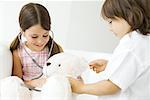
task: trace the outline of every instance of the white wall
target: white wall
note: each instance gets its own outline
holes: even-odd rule
[[[101,19],[100,14],[100,9],[102,2],[99,0],[88,0],[81,1],[79,0],[75,1],[75,0],[71,1],[71,0],[67,1],[63,1],[59,0],[61,1],[35,1],[44,5],[49,11],[52,21],[52,29],[55,35],[55,39],[58,43],[62,45],[64,49],[75,49],[89,51],[108,52],[112,52],[118,41],[111,32],[108,31],[105,22]],[[21,8],[24,4],[28,3],[30,1],[0,1],[0,42],[2,42],[7,45],[9,45],[13,39],[19,32],[19,25],[18,20],[19,12]]]
[[[100,10],[102,3],[100,0],[98,1],[94,1],[90,0],[92,1],[73,1],[71,5],[71,11],[70,22],[68,31],[67,36],[68,36],[66,44],[67,47],[75,49],[81,49],[89,51],[97,51],[112,52],[113,49],[116,45],[118,41],[113,35],[112,33],[108,31],[106,24],[102,18],[101,18],[100,14]],[[72,41],[71,43],[69,42]]]

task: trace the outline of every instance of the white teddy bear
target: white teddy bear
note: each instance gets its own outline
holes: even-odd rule
[[[60,53],[53,56],[49,59],[48,60],[43,68],[43,73],[47,78],[48,76],[47,82],[43,85],[41,93],[42,100],[73,100],[74,98],[72,94],[71,87],[67,77],[68,76],[76,78],[82,74],[82,72],[83,72],[89,67],[88,62],[87,63],[84,59],[74,55],[66,53]]]

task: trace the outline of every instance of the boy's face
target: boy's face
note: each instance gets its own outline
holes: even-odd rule
[[[34,51],[39,51],[43,50],[46,44],[48,43],[49,39],[49,31],[45,30],[39,25],[35,25],[31,27],[24,32],[24,35],[27,41],[26,43],[27,47]]]
[[[109,22],[109,27],[110,31],[112,31],[117,37],[121,38],[126,34],[131,31],[131,27],[128,23],[127,21],[122,18],[115,17],[117,18],[115,19],[110,19],[106,20]]]

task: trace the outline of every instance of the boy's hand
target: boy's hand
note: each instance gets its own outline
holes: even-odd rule
[[[83,85],[84,85],[82,80],[78,79],[75,79],[71,77],[68,77],[70,84],[71,84],[72,92],[78,93],[82,93],[82,89]]]
[[[102,72],[100,71],[104,71],[108,61],[103,59],[98,59],[96,60],[95,60],[89,63],[90,69],[94,69],[92,70],[95,71],[97,73]]]

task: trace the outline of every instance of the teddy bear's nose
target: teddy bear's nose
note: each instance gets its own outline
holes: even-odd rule
[[[47,67],[48,66],[52,64],[49,62],[46,63]]]

